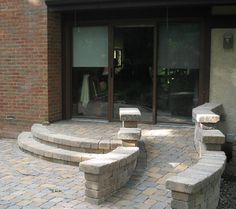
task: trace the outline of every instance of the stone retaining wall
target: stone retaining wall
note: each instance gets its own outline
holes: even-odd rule
[[[122,187],[128,181],[132,174],[136,166],[138,156],[139,152],[139,147],[119,147],[111,152],[87,161],[80,163],[80,170],[84,172],[86,181],[85,185],[86,187],[86,201],[96,204],[100,204],[102,202],[107,198],[115,191]]]
[[[220,191],[220,184],[221,176],[224,170],[225,166],[226,157],[224,152],[217,151],[215,152],[211,151],[207,151],[198,162],[198,163],[175,176],[169,178],[166,183],[166,187],[172,191],[172,196],[171,207],[174,209],[216,209],[218,204]]]

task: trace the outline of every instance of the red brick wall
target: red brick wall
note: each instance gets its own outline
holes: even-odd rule
[[[49,98],[48,96],[49,102],[49,121],[51,122],[59,120],[62,118],[62,103],[61,98],[62,100],[61,78],[61,21],[60,14],[50,13],[48,13],[48,82],[48,90]]]
[[[24,130],[29,130],[30,126],[35,122],[40,122],[47,121],[51,119],[57,120],[61,118],[60,85],[60,75],[57,75],[60,71],[60,34],[56,34],[56,39],[50,43],[49,34],[56,32],[60,32],[59,20],[53,22],[59,26],[55,26],[48,31],[49,25],[47,8],[43,0],[0,0],[0,137],[16,137],[18,133]],[[50,95],[54,98],[49,100]],[[48,61],[48,58],[55,60]]]

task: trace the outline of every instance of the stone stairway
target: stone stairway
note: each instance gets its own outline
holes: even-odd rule
[[[145,164],[146,158],[145,145],[140,141],[141,135],[141,129],[137,127],[137,123],[141,120],[141,115],[140,111],[136,108],[120,108],[120,118],[122,122],[122,126],[119,131],[117,137],[112,139],[107,136],[101,136],[97,138],[90,138],[80,137],[76,135],[72,135],[59,133],[54,130],[50,129],[47,125],[38,124],[34,124],[31,128],[31,132],[25,132],[21,133],[18,137],[18,144],[21,149],[36,156],[52,161],[57,162],[68,164],[74,164],[78,165],[80,162],[98,157],[110,152],[120,146],[129,147],[133,147],[138,146],[142,151],[138,159],[138,164]]]
[[[33,135],[29,132],[22,132],[18,137],[18,144],[21,149],[37,156],[39,156],[48,160],[59,162],[67,163],[72,164],[77,164],[85,160],[91,159],[97,155],[99,155],[100,154],[86,153],[81,152],[66,150],[67,149],[58,148],[41,143],[34,139]]]
[[[78,164],[81,162],[109,152],[122,145],[121,140],[94,139],[88,138],[83,138],[76,136],[71,136],[63,134],[56,133],[49,130],[46,126],[39,124],[34,124],[31,129],[31,132],[25,132],[21,133],[18,137],[18,144],[21,149],[32,154],[50,161],[59,162],[67,164]]]

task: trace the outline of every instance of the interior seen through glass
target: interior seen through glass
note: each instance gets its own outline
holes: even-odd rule
[[[78,27],[73,29],[73,55],[72,88],[73,116],[77,116],[107,119],[108,107],[108,54],[112,52],[113,60],[113,77],[114,81],[113,96],[113,119],[119,119],[119,107],[135,107],[139,108],[142,114],[142,121],[149,122],[153,121],[153,74],[154,52],[154,27],[148,26],[123,26],[114,28],[113,47],[113,51],[108,52],[108,27],[104,26],[97,26],[93,27]],[[191,122],[191,109],[197,105],[198,101],[199,65],[200,43],[200,28],[199,24],[185,23],[172,23],[167,25],[163,24],[158,27],[158,48],[156,57],[157,61],[157,100],[155,101],[157,105],[157,121],[164,122],[178,122],[182,123]]]
[[[106,118],[108,110],[108,28],[105,26],[97,26],[95,27],[80,27],[74,28],[73,33],[73,58],[72,81],[72,94],[73,112],[73,116],[78,116],[96,118]]]
[[[157,121],[166,122],[191,122],[191,112],[193,107],[197,106],[198,100],[199,67],[200,41],[200,29],[199,24],[189,24],[180,23],[176,24],[162,25],[159,28],[159,41],[158,58],[157,81]]]
[[[153,27],[117,27],[114,31],[114,99],[114,118],[119,119],[119,107],[138,107],[142,114],[142,120],[152,122],[152,89],[153,83],[152,79],[153,63]]]

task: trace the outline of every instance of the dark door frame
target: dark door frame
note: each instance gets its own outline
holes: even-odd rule
[[[63,120],[68,119],[70,119],[72,115],[72,69],[72,38],[71,40],[72,34],[72,29],[71,31],[72,26],[72,22],[70,16],[66,15],[63,15],[62,22],[62,73],[62,118]]]
[[[109,34],[108,35],[108,42],[109,40],[108,46],[109,50],[108,51],[108,63],[109,67],[108,76],[108,117],[108,121],[112,121],[113,119],[113,103],[114,93],[113,95],[114,87],[114,76],[113,59],[113,51],[114,33],[113,26],[110,22],[108,25]]]
[[[109,56],[108,60],[109,66],[108,83],[109,81],[108,104],[109,104],[108,109],[107,119],[110,121],[114,121],[113,116],[113,87],[114,89],[113,57],[113,37],[113,29],[115,25],[130,24],[148,24],[153,25],[154,29],[153,64],[153,70],[154,68],[153,77],[153,109],[152,116],[153,114],[153,119],[152,123],[156,123],[157,113],[157,71],[158,61],[157,57],[158,53],[158,25],[166,21],[166,18],[134,19],[131,18],[127,20],[117,20],[85,21],[81,21],[80,25],[92,26],[99,25],[107,25],[109,32],[108,36],[109,40]],[[70,119],[72,116],[72,48],[72,32],[74,17],[70,14],[64,14],[62,20],[62,64],[63,68],[62,73],[62,101],[63,109],[62,111],[63,119]],[[210,56],[210,46],[209,42],[210,38],[210,31],[208,25],[208,23],[205,18],[196,17],[196,18],[191,17],[181,18],[170,18],[169,21],[171,23],[175,22],[180,23],[193,22],[201,24],[201,37],[200,60],[199,83],[198,95],[199,99],[199,105],[209,100],[209,88],[210,68],[209,64]]]

